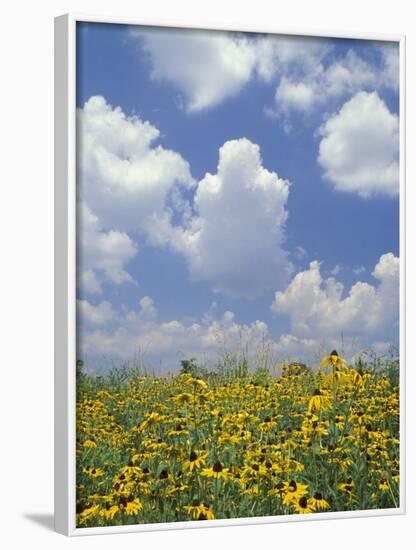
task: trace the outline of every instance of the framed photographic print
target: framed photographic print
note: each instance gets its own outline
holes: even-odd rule
[[[404,37],[340,35],[270,29],[185,28],[179,24],[66,15],[55,20],[55,505],[56,531],[75,535],[404,513]]]

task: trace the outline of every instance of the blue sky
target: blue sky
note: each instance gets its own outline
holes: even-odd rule
[[[176,368],[180,358],[195,355],[205,362],[214,363],[222,349],[239,350],[247,344],[255,360],[255,351],[266,339],[276,361],[285,358],[314,361],[325,348],[343,345],[349,356],[370,347],[382,354],[398,342],[399,181],[398,176],[398,45],[368,41],[219,33],[82,23],[77,31],[77,66],[79,230],[78,297],[79,355],[98,370],[145,353],[146,363],[163,370]]]

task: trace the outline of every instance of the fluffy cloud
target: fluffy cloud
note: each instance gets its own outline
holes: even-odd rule
[[[132,30],[131,34],[149,54],[152,66],[152,75],[153,79],[169,81],[182,95],[188,112],[197,112],[217,105],[223,101],[238,94],[249,81],[256,76],[262,80],[268,82],[285,73],[290,68],[296,71],[311,70],[330,48],[328,41],[305,37],[273,36],[249,37],[240,33],[215,32],[211,31],[175,29],[154,29],[144,31]]]
[[[80,180],[79,221],[83,236],[79,253],[81,270],[79,283],[85,291],[98,294],[101,290],[101,275],[116,284],[132,281],[124,266],[139,250],[130,235],[145,239],[153,246],[169,246],[186,257],[193,280],[208,281],[215,290],[233,296],[253,297],[267,290],[286,283],[292,267],[283,246],[289,183],[263,167],[258,146],[245,139],[226,142],[219,151],[219,162],[216,175],[208,174],[196,185],[190,174],[188,164],[176,153],[151,145],[160,133],[151,125],[135,117],[128,117],[118,108],[113,109],[102,97],[92,97],[79,112],[80,146]],[[187,188],[195,188],[193,206],[184,198],[183,191]],[[94,205],[93,214],[88,205]]]
[[[194,202],[196,213],[188,229],[175,237],[174,246],[186,256],[193,279],[211,282],[216,291],[239,297],[252,297],[260,294],[275,284],[284,285],[292,269],[287,252],[282,248],[284,240],[284,227],[287,216],[286,206],[289,190],[289,183],[263,167],[259,147],[246,139],[228,141],[220,148],[217,174],[207,174],[198,184]]]
[[[329,118],[322,126],[320,132],[322,136],[319,148],[319,162],[325,171],[325,176],[334,186],[336,190],[357,193],[364,198],[374,194],[382,194],[395,197],[399,191],[399,120],[397,115],[390,112],[385,104],[376,93],[359,92],[351,99],[343,105],[339,112]]]
[[[81,324],[86,328],[80,333],[79,348],[79,355],[95,363],[105,357],[116,362],[129,360],[141,354],[146,356],[150,365],[158,364],[162,358],[166,369],[176,369],[181,358],[194,356],[209,361],[215,361],[224,350],[233,351],[250,350],[254,357],[260,347],[270,345],[270,350],[274,352],[274,346],[269,339],[267,324],[261,321],[255,321],[247,325],[237,323],[232,312],[226,311],[220,318],[215,318],[212,310],[198,322],[178,320],[174,319],[164,322],[159,321],[157,309],[151,297],[146,296],[140,300],[138,310],[131,310],[123,307],[116,311],[106,301],[95,306],[86,301],[79,301],[78,308]]]
[[[320,270],[320,264],[316,261],[311,262],[308,270],[298,273],[284,291],[276,292],[272,308],[274,313],[289,315],[293,334],[298,337],[318,338],[323,335],[329,337],[343,334],[347,337],[369,337],[381,340],[385,336],[389,337],[397,331],[399,316],[399,259],[390,252],[381,256],[372,274],[379,281],[376,286],[361,281],[353,285],[344,298],[344,286],[334,278],[323,279]]]
[[[345,56],[325,63],[322,55],[316,58],[315,64],[304,65],[302,71],[294,71],[289,64],[286,68],[286,75],[282,77],[276,90],[275,101],[277,112],[287,115],[292,111],[299,111],[308,112],[315,107],[323,106],[336,99],[345,98],[361,91],[370,91],[389,88],[397,91],[399,84],[398,66],[399,62],[398,46],[383,45],[378,48],[380,64],[370,63],[359,57],[353,50],[349,50]]]
[[[331,52],[332,48],[330,41],[322,38],[281,35],[267,35],[251,41],[251,47],[255,53],[256,61],[256,71],[260,78],[268,82],[286,76],[290,73],[298,77],[308,74],[320,69],[322,63],[327,54]]]
[[[99,305],[95,306],[91,304],[86,300],[77,300],[77,312],[78,318],[81,324],[92,325],[102,325],[108,323],[113,317],[113,309],[111,304],[106,301],[102,301]]]
[[[285,111],[295,110],[300,111],[308,111],[312,106],[325,104],[329,99],[347,95],[368,87],[373,88],[377,86],[378,73],[375,68],[364,61],[354,52],[350,50],[345,57],[334,61],[325,68],[322,63],[308,69],[300,80],[293,78],[282,78],[276,92],[275,100],[278,107]]]
[[[278,105],[281,106],[288,110],[292,109],[296,110],[307,111],[316,100],[316,92],[313,86],[303,82],[295,83],[290,81],[285,77],[283,77],[276,91],[275,100]]]
[[[312,364],[319,364],[322,357],[328,353],[328,347],[322,339],[314,338],[303,338],[295,336],[292,334],[282,334],[274,345],[276,355],[283,360],[290,362],[296,360],[294,361],[304,360],[308,363],[313,362]]]
[[[188,163],[178,154],[153,143],[159,138],[159,129],[135,116],[127,117],[119,107],[113,108],[100,96],[92,96],[78,112],[78,222],[82,237],[79,241],[78,258],[79,262],[78,289],[91,294],[101,294],[103,280],[117,285],[134,281],[124,266],[138,253],[138,244],[131,237],[132,233],[154,245],[164,245],[170,241],[173,230],[172,220],[174,207],[179,219],[189,217],[189,206],[182,197],[182,189],[192,187],[194,182],[190,174]]]
[[[102,294],[102,286],[98,276],[95,271],[91,269],[82,270],[78,264],[78,278],[77,282],[78,290],[91,294]]]
[[[389,87],[395,90],[398,90],[400,81],[400,64],[399,49],[397,44],[391,43],[384,43],[380,48],[380,50],[383,62],[383,70],[381,76],[382,81],[386,87]]]
[[[132,282],[133,280],[129,273],[124,269],[125,265],[137,254],[138,248],[126,233],[115,230],[103,231],[98,218],[84,205],[80,205],[78,212],[78,227],[83,236],[78,241],[78,267],[79,277],[78,282],[79,288],[85,292],[98,294],[102,293],[101,280],[103,279],[117,285],[127,282]]]
[[[333,96],[337,97],[346,94],[351,94],[366,87],[377,87],[378,83],[380,70],[378,70],[362,59],[353,51],[349,50],[344,58],[335,61],[326,68],[322,75],[320,86],[325,96],[329,97]]]
[[[169,81],[185,96],[187,111],[197,111],[217,104],[225,99],[236,95],[251,77],[255,61],[255,56],[248,39],[236,34],[208,31],[181,30],[171,29],[167,30],[155,29],[142,32],[132,31],[133,36],[140,38],[144,37],[144,47],[150,53],[153,67],[152,78]]]
[[[119,107],[112,108],[102,96],[93,96],[85,104],[83,108],[78,110],[78,157],[80,200],[92,209],[104,228],[115,228],[120,231],[140,231],[152,244],[164,244],[171,229],[172,212],[167,205],[170,193],[179,189],[192,187],[194,183],[191,176],[188,163],[177,153],[154,144],[160,134],[158,129],[134,116],[126,116]]]
[[[141,357],[146,365],[153,367],[160,364],[163,371],[177,368],[180,358],[196,356],[200,362],[215,364],[224,352],[246,353],[251,365],[258,366],[266,362],[271,366],[282,360],[302,360],[314,364],[330,349],[342,346],[349,357],[368,345],[378,353],[384,354],[398,335],[399,307],[399,259],[390,252],[381,256],[372,273],[378,284],[358,282],[345,294],[343,285],[332,278],[322,279],[319,262],[311,262],[309,269],[296,275],[284,291],[276,293],[272,309],[278,315],[289,316],[291,323],[291,332],[279,336],[277,340],[272,339],[268,326],[264,321],[258,320],[245,324],[238,323],[233,312],[227,310],[220,316],[215,301],[201,320],[187,319],[161,320],[154,302],[149,296],[143,296],[136,309],[130,309],[122,305],[116,308],[105,300],[95,305],[85,300],[78,301],[78,322],[82,329],[79,334],[79,356],[87,360],[87,364],[103,369],[105,357],[111,365]]]
[[[371,62],[360,57],[351,49],[342,57],[335,57],[332,41],[322,38],[275,35],[246,35],[239,33],[176,29],[155,29],[145,30],[132,30],[131,35],[149,55],[153,79],[168,81],[180,92],[188,112],[197,112],[214,106],[239,93],[250,80],[254,79],[277,84],[275,96],[275,109],[267,108],[269,114],[284,114],[286,120],[291,111],[308,111],[317,106],[326,104],[330,99],[346,97],[362,90],[372,90],[386,88],[397,90],[399,81],[398,69],[399,65],[398,45],[386,43],[373,47]]]

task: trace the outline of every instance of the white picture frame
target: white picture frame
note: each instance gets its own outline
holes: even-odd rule
[[[197,521],[186,522],[86,528],[77,528],[75,521],[75,406],[76,384],[75,374],[76,354],[76,23],[81,22],[108,23],[119,24],[267,33],[291,35],[390,41],[398,42],[400,47],[400,307],[400,434],[401,456],[400,507],[380,510],[337,512],[308,515],[272,516],[242,519],[213,520],[204,523],[203,527],[214,527],[222,525],[241,525],[342,518],[405,514],[405,496],[405,444],[405,256],[405,37],[401,35],[388,35],[353,33],[337,33],[273,28],[269,25],[259,28],[232,28],[198,22],[185,25],[177,21],[149,20],[67,14],[55,18],[55,410],[55,530],[64,535],[73,536],[190,528],[201,528],[201,523]]]

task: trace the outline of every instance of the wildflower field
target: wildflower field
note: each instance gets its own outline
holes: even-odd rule
[[[77,527],[84,527],[220,519],[390,508],[399,507],[399,395],[398,366],[388,365],[380,369],[350,367],[334,351],[315,373],[302,365],[283,366],[278,375],[272,376],[266,372],[228,376],[216,373],[200,376],[192,372],[156,377],[132,371],[122,376],[90,377],[83,374],[78,378],[77,414]]]

